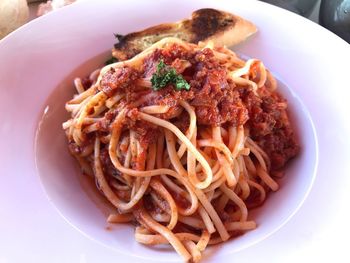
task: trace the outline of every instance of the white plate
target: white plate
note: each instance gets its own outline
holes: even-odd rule
[[[291,103],[304,149],[302,156],[288,173],[289,178],[281,192],[273,196],[261,210],[269,211],[269,215],[261,217],[260,227],[237,240],[211,250],[205,254],[208,260],[240,262],[298,262],[343,258],[347,257],[350,215],[348,200],[350,200],[349,134],[350,130],[347,113],[349,96],[348,65],[350,58],[350,46],[333,34],[306,19],[278,8],[257,1],[142,1],[130,0],[126,1],[83,1],[33,21],[11,34],[0,42],[0,138],[2,146],[0,172],[2,180],[0,186],[0,262],[135,262],[174,261],[180,259],[174,252],[156,250],[133,243],[132,231],[126,226],[110,232],[103,229],[104,221],[91,201],[83,194],[73,173],[69,184],[70,169],[63,151],[66,145],[60,144],[62,137],[60,128],[62,103],[69,95],[71,86],[67,85],[76,74],[86,74],[107,56],[105,52],[111,48],[114,42],[113,33],[126,33],[162,22],[173,21],[186,17],[194,10],[203,7],[214,7],[238,14],[254,22],[259,27],[259,33],[248,41],[233,49],[243,54],[261,59],[288,87],[284,92]],[[41,141],[47,147],[47,156],[41,154],[35,155],[35,139],[37,128],[47,106],[46,117],[52,122],[46,122],[50,130]],[[317,175],[312,177],[318,159]],[[39,176],[35,164],[38,157]],[[43,144],[36,150],[42,153]],[[292,171],[299,171],[294,178]]]

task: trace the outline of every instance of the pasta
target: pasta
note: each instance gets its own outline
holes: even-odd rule
[[[269,191],[277,191],[279,187],[274,177],[280,174],[288,160],[296,155],[299,149],[286,112],[287,102],[276,92],[277,82],[259,59],[242,60],[232,51],[224,47],[188,43],[175,38],[165,38],[129,60],[118,62],[97,70],[84,80],[78,78],[74,81],[78,94],[65,105],[72,117],[63,124],[69,143],[69,149],[79,162],[83,171],[94,179],[99,190],[117,210],[106,219],[111,223],[135,222],[135,241],[148,245],[170,244],[185,261],[198,262],[207,246],[225,241],[256,227],[256,222],[249,217],[249,210],[264,203]]]

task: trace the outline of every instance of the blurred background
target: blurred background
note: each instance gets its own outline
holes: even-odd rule
[[[350,0],[259,0],[267,3],[272,4],[291,11],[307,18],[321,25],[335,33],[349,43],[350,43]],[[37,17],[56,10],[66,5],[72,4],[74,2],[83,0],[54,0],[50,1],[30,0],[0,0],[0,39],[20,26],[29,21]]]
[[[330,30],[345,40],[350,44],[350,0],[260,0],[289,10],[293,12],[308,18]]]

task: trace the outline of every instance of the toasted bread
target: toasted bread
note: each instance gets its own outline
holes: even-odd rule
[[[114,57],[121,61],[131,58],[158,41],[166,37],[176,37],[184,41],[197,44],[200,41],[205,43],[211,41],[218,46],[232,46],[241,42],[257,31],[256,25],[240,17],[224,11],[206,8],[207,9],[200,9],[192,13],[191,19],[186,19],[173,23],[167,23],[154,26],[138,32],[130,33],[124,36],[117,35],[119,42],[115,44],[112,53]]]

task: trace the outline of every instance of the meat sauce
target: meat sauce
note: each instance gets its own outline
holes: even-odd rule
[[[226,69],[215,56],[212,50],[207,48],[199,51],[189,51],[173,43],[171,47],[161,50],[157,49],[143,60],[142,69],[135,69],[127,66],[120,69],[111,69],[102,77],[100,89],[110,96],[118,92],[126,93],[125,99],[128,106],[151,92],[152,96],[140,105],[130,110],[126,124],[130,129],[136,129],[141,141],[147,144],[155,140],[158,134],[157,127],[145,122],[141,123],[137,118],[138,108],[150,105],[166,105],[170,107],[169,113],[157,115],[161,118],[169,119],[183,131],[189,126],[188,114],[184,112],[175,118],[171,118],[179,104],[179,100],[185,100],[195,109],[198,125],[212,126],[219,125],[244,125],[249,128],[250,137],[259,144],[262,148],[271,158],[272,171],[282,169],[287,161],[298,153],[299,147],[295,137],[286,112],[286,100],[276,92],[264,86],[258,89],[258,97],[249,87],[238,86],[228,77]],[[159,91],[153,91],[150,87],[141,89],[136,83],[136,79],[150,79],[155,70],[160,59],[177,70],[190,85],[190,90],[177,90],[170,84]],[[183,59],[189,62],[188,67],[181,67]]]

